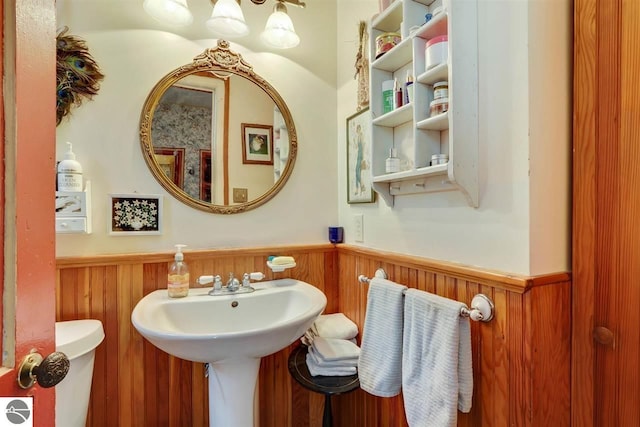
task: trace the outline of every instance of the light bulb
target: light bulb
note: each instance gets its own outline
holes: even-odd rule
[[[188,7],[186,0],[144,0],[143,7],[146,12],[155,19],[162,23],[179,26],[185,26],[190,25],[193,21],[193,16]]]
[[[265,26],[265,29],[260,36],[263,42],[269,46],[274,48],[283,49],[293,48],[299,44],[300,40],[299,36],[296,33],[292,21],[288,15],[287,10],[284,4],[279,2],[274,6],[274,11],[269,17]]]
[[[206,22],[207,27],[212,31],[224,37],[230,38],[246,36],[249,32],[249,28],[245,22],[242,10],[236,0],[217,0],[214,6],[212,14],[210,18]]]

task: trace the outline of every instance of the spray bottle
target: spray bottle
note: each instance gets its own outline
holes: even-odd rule
[[[169,268],[168,277],[168,296],[172,298],[179,298],[188,296],[189,286],[189,272],[187,264],[184,261],[182,250],[186,245],[180,244],[176,244],[176,253],[174,257],[174,261]]]

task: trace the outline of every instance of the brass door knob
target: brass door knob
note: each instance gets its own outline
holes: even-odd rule
[[[37,382],[41,387],[46,388],[53,387],[63,380],[69,371],[70,365],[68,357],[63,352],[55,352],[43,359],[40,353],[32,352],[23,359],[18,371],[18,383],[21,388],[26,389],[31,387]]]

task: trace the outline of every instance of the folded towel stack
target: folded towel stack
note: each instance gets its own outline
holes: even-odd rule
[[[345,376],[357,374],[357,366],[360,350],[356,343],[356,337],[358,333],[358,326],[342,313],[320,315],[300,340],[309,347],[307,357],[307,365],[312,376],[322,375],[327,376]]]
[[[360,353],[360,348],[354,343],[348,340],[335,338],[326,338],[318,336],[314,338],[312,345],[309,348],[306,359],[307,366],[312,376],[316,376],[320,375],[327,376],[347,376],[357,374],[357,366]]]
[[[311,346],[315,338],[318,337],[348,340],[355,344],[355,338],[358,334],[358,329],[357,325],[342,313],[335,313],[333,314],[321,315],[305,333],[301,340],[306,346]]]

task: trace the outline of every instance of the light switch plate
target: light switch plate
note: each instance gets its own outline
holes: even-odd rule
[[[247,202],[248,195],[248,191],[247,188],[233,188],[233,202],[236,203],[242,203]]]
[[[355,215],[354,216],[354,240],[357,242],[364,242],[364,228],[363,219],[364,215],[362,214],[357,214]]]

